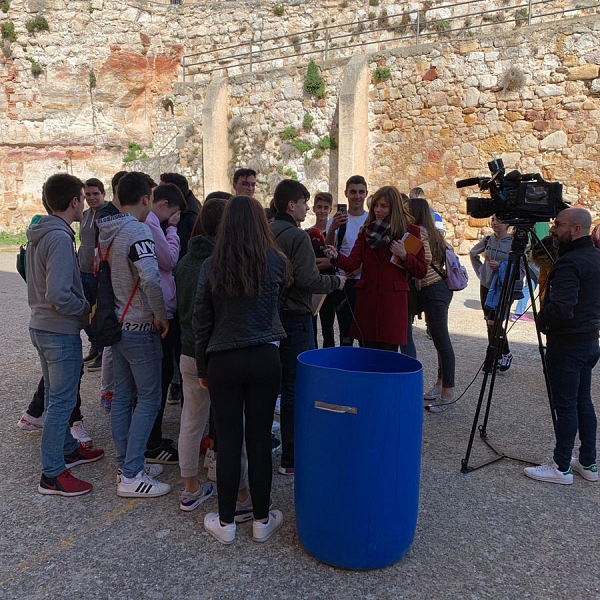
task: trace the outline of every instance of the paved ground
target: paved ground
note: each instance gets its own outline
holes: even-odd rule
[[[83,412],[96,446],[106,448],[106,458],[97,464],[79,467],[77,472],[96,485],[92,495],[72,499],[41,496],[35,492],[39,476],[39,434],[24,434],[14,426],[27,405],[39,379],[39,366],[28,338],[25,287],[14,268],[14,252],[0,253],[0,319],[4,324],[0,354],[0,393],[4,417],[0,420],[1,474],[0,598],[200,598],[204,599],[263,598],[391,599],[404,598],[487,598],[584,599],[600,598],[599,547],[596,530],[599,511],[598,486],[577,478],[572,487],[541,484],[524,478],[521,463],[505,460],[465,476],[460,471],[482,376],[456,405],[444,414],[425,415],[419,521],[415,541],[409,554],[396,565],[372,572],[349,572],[318,563],[304,552],[297,539],[293,507],[293,481],[274,474],[273,501],[285,513],[285,526],[267,545],[253,544],[249,525],[240,526],[236,544],[224,548],[202,530],[203,515],[217,507],[213,499],[189,515],[177,509],[181,485],[177,468],[166,468],[166,480],[176,488],[169,496],[151,500],[125,500],[115,496],[115,462],[108,421],[98,402],[99,373],[86,374],[83,383]],[[512,372],[497,382],[488,433],[514,454],[545,460],[552,454],[552,429],[532,325],[518,323],[509,335],[516,362]],[[454,296],[450,325],[457,357],[457,387],[462,390],[470,383],[483,359],[486,343],[474,280],[469,289]],[[426,372],[426,385],[431,384],[434,364],[433,347],[420,324],[416,330],[417,347]],[[167,407],[165,434],[176,437],[179,408]],[[473,463],[490,454],[479,439],[475,440]],[[369,485],[369,472],[356,472],[356,486]],[[600,392],[597,374],[594,380],[595,397]]]

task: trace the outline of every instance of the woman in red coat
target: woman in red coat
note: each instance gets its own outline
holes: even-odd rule
[[[428,270],[423,247],[415,256],[408,252],[400,240],[407,231],[420,239],[420,229],[412,224],[413,220],[403,203],[400,192],[394,186],[385,186],[376,191],[373,196],[366,224],[362,229],[349,256],[339,255],[335,248],[329,246],[326,252],[331,258],[337,258],[337,266],[348,272],[355,271],[362,265],[361,279],[356,284],[355,316],[349,336],[362,341],[365,347],[395,351],[407,342],[409,276],[422,279]],[[391,263],[392,254],[399,257],[402,267]]]

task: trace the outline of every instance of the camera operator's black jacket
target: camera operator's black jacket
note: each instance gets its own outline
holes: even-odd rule
[[[542,308],[538,316],[537,323],[538,330],[547,335],[547,345],[571,345],[597,339],[599,335],[600,325],[600,251],[593,246],[590,236],[586,236],[559,247],[559,257],[549,274],[547,291]]]

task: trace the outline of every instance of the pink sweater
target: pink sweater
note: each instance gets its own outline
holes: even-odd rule
[[[180,241],[177,232],[177,228],[173,226],[168,226],[166,230],[166,236],[160,226],[160,223],[156,215],[151,211],[146,219],[145,223],[150,228],[155,244],[155,252],[157,256],[163,296],[168,319],[172,319],[177,310],[175,282],[173,275],[173,271],[178,261],[180,245]]]

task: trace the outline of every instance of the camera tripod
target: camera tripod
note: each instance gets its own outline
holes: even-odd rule
[[[481,388],[465,456],[461,463],[461,472],[465,474],[506,458],[531,464],[539,464],[538,461],[516,457],[503,452],[488,438],[487,427],[489,419],[499,357],[506,338],[511,306],[513,301],[515,287],[520,278],[520,267],[523,263],[525,267],[526,281],[530,294],[534,317],[537,321],[537,311],[534,299],[533,287],[529,270],[528,262],[525,252],[531,233],[538,243],[539,239],[533,228],[534,223],[518,221],[509,224],[514,225],[513,238],[506,271],[497,308],[483,368],[484,376]],[[470,466],[469,462],[475,435],[478,429],[481,438],[496,455],[474,466]],[[540,332],[536,329],[538,345],[554,428],[556,424],[556,415],[552,405],[551,394],[546,365],[544,347]],[[479,420],[485,397],[488,380],[490,380],[483,421],[478,427]],[[546,249],[546,254],[550,257]]]

